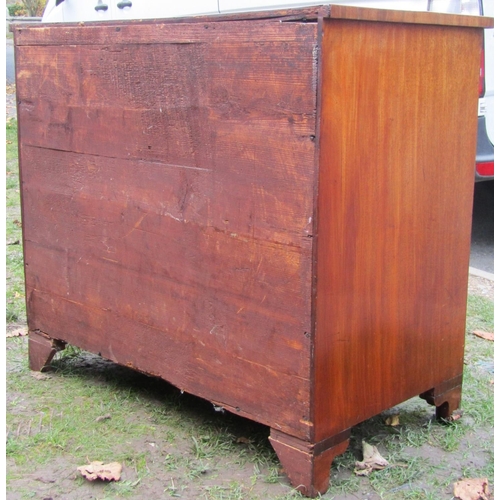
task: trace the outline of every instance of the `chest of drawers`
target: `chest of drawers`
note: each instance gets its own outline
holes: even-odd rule
[[[229,410],[271,427],[271,442],[293,484],[310,497],[327,489],[331,460],[346,449],[351,426],[420,393],[446,417],[460,402],[474,171],[478,78],[482,28],[492,21],[484,18],[326,6],[285,11],[178,20],[27,26],[15,27],[15,34],[26,288],[32,369],[42,369],[66,342],[158,377]]]

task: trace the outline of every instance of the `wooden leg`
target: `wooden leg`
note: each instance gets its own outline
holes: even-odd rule
[[[293,487],[308,497],[315,497],[328,489],[330,477],[330,470],[333,459],[345,451],[349,443],[350,429],[321,442],[312,444],[271,428],[270,441]]]
[[[459,408],[461,399],[462,385],[462,374],[432,389],[421,394],[420,397],[426,400],[430,404],[436,406],[436,419],[449,420],[452,416],[453,412]]]
[[[39,331],[29,331],[29,361],[30,369],[34,371],[43,371],[48,367],[56,352],[65,348],[65,343],[58,340],[52,339],[47,335]]]

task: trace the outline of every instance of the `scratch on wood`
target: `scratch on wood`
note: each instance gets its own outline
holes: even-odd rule
[[[122,161],[130,161],[134,163],[153,165],[164,167],[176,168],[183,169],[200,171],[205,172],[210,172],[214,171],[211,169],[199,167],[184,165],[173,164],[159,161],[139,160],[135,158],[125,158],[114,156],[110,156],[99,153],[85,152],[86,157],[97,157],[110,159],[114,159]],[[32,148],[41,149],[49,151],[53,151],[65,153],[70,153],[74,152],[66,149],[60,148],[41,146],[34,144],[26,144]]]
[[[139,227],[143,221],[148,215],[148,213],[144,213],[140,218],[135,224],[133,228],[126,234],[125,234],[124,238],[125,238],[131,234],[134,231],[139,228]]]
[[[263,368],[274,376],[279,378],[282,373],[283,372],[278,372],[270,367],[265,365],[239,356],[235,356],[235,359],[238,359],[244,362]],[[309,379],[300,376],[295,374],[287,374],[289,373],[285,374],[288,375],[300,380],[303,380],[309,382]]]
[[[165,211],[161,211],[162,215],[169,217],[179,222],[185,222],[185,220],[181,218],[176,217],[170,213]]]
[[[102,257],[102,259],[107,261],[115,263],[119,263],[119,261],[117,260],[112,259],[104,257]]]
[[[167,167],[184,169],[200,171],[208,172],[212,172],[212,169],[210,169],[199,167],[190,166],[174,164],[162,162],[154,161],[149,161],[145,162],[142,160],[140,160],[139,163],[146,163],[152,165],[158,165],[163,167]]]

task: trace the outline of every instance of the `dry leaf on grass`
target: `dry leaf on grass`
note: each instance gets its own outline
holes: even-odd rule
[[[31,371],[30,373],[32,377],[38,380],[47,380],[51,378],[51,377],[40,372]]]
[[[245,437],[238,437],[236,441],[237,443],[248,444],[246,445],[250,444],[250,439],[249,439]]]
[[[479,478],[475,479],[465,479],[454,483],[454,496],[461,500],[488,500],[489,489],[488,488],[488,482],[487,478]]]
[[[364,441],[362,442],[363,452],[363,462],[356,462],[355,466],[354,473],[359,476],[367,476],[374,470],[381,470],[388,466],[389,462],[381,456],[376,447],[369,444]]]
[[[108,464],[98,461],[94,461],[87,465],[81,466],[76,469],[82,474],[83,478],[84,477],[90,481],[95,481],[93,480],[100,479],[106,481],[116,481],[120,480],[121,473],[122,469],[122,465],[117,462],[113,462]]]
[[[22,329],[17,329],[6,333],[6,337],[9,338],[15,337],[26,336],[28,333],[27,329],[21,328]]]
[[[98,422],[105,420],[111,419],[111,414],[105,414],[107,415],[98,416],[95,421]]]
[[[396,426],[400,425],[399,418],[399,414],[394,414],[387,416],[385,419],[385,424],[389,426]]]
[[[463,417],[463,410],[461,409],[456,409],[452,414],[447,420],[450,422],[456,421]]]
[[[478,330],[476,330],[472,332],[475,335],[486,340],[493,341],[494,341],[494,333],[490,332],[486,332]]]

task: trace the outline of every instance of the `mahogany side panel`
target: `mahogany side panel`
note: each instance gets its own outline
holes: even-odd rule
[[[447,27],[325,20],[322,56],[320,160],[317,241],[317,283],[313,405],[316,441],[333,435],[400,402],[462,375],[475,152],[478,71],[482,30]]]
[[[43,44],[17,46],[17,62],[27,299],[30,328],[165,379],[186,390],[302,439],[310,437],[310,392],[313,178],[315,151],[317,68],[317,24],[265,22],[208,25],[159,23],[161,34],[155,42],[145,37],[135,43],[115,36],[115,26],[94,27],[103,36],[93,39],[86,29],[74,29],[76,43],[61,44],[56,50]]]

